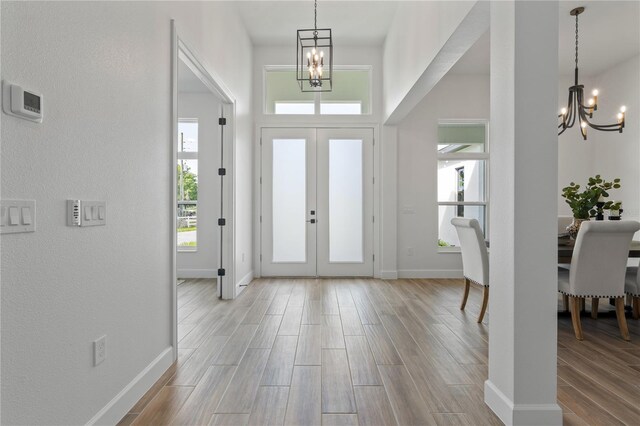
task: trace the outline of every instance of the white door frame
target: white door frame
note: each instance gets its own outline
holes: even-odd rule
[[[262,174],[261,165],[261,139],[262,129],[273,128],[309,128],[322,129],[326,128],[345,129],[354,128],[352,129],[366,128],[373,129],[374,141],[373,151],[374,161],[373,174],[374,182],[373,210],[375,219],[373,233],[374,261],[373,273],[375,278],[380,278],[382,252],[381,241],[382,222],[381,207],[381,196],[382,182],[379,178],[381,169],[380,152],[381,147],[380,138],[380,125],[376,123],[331,123],[327,122],[317,123],[311,122],[299,123],[289,125],[278,123],[257,123],[255,127],[254,168],[257,172],[254,176],[254,272],[254,279],[262,276],[260,257],[261,241],[260,211],[261,205],[261,188],[260,179]]]
[[[235,175],[234,160],[236,155],[235,138],[236,101],[234,96],[222,82],[221,78],[213,72],[200,60],[198,55],[191,50],[180,36],[176,27],[175,21],[171,19],[171,117],[170,122],[172,159],[176,159],[178,150],[178,69],[179,61],[183,61],[211,92],[222,101],[222,105],[220,113],[227,119],[227,123],[224,127],[224,137],[222,141],[225,153],[223,166],[226,170],[223,189],[224,197],[224,208],[221,214],[226,220],[226,225],[223,233],[222,250],[225,272],[221,291],[223,299],[234,299],[241,289],[236,285],[235,276],[235,246],[236,236],[235,213]],[[174,160],[170,165],[172,179],[170,191],[171,195],[170,215],[172,219],[171,230],[171,264],[170,283],[172,294],[172,339],[174,360],[177,359],[178,338],[177,325],[177,250],[176,207],[177,197],[175,188],[177,184],[177,171]],[[212,117],[213,121],[219,117]]]

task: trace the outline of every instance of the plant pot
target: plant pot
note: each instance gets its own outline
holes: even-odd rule
[[[573,221],[566,229],[570,237],[570,238],[575,240],[579,231],[581,224],[585,221],[589,221],[589,219],[583,219],[573,218]]]

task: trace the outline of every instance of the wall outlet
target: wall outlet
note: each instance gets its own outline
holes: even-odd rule
[[[93,342],[94,354],[94,366],[101,364],[106,358],[106,334]]]
[[[414,254],[414,248],[412,247],[408,247],[407,250],[407,255],[409,256],[413,256]]]

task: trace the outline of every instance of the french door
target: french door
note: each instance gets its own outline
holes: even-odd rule
[[[303,128],[262,128],[261,177],[261,268],[262,276],[373,276],[373,129]]]

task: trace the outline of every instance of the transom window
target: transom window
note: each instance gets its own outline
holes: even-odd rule
[[[371,68],[367,66],[361,66],[348,69],[334,69],[333,76],[333,90],[329,92],[314,93],[301,91],[296,79],[296,72],[294,67],[265,67],[264,80],[265,92],[265,114],[310,115],[362,115],[371,113]]]
[[[438,127],[438,230],[438,245],[442,251],[453,250],[460,244],[455,229],[451,224],[451,219],[455,217],[475,218],[479,222],[483,232],[487,233],[488,201],[488,164],[489,160],[488,143],[488,129],[487,122],[483,120],[474,120],[462,121],[452,120],[448,121],[440,120]]]

